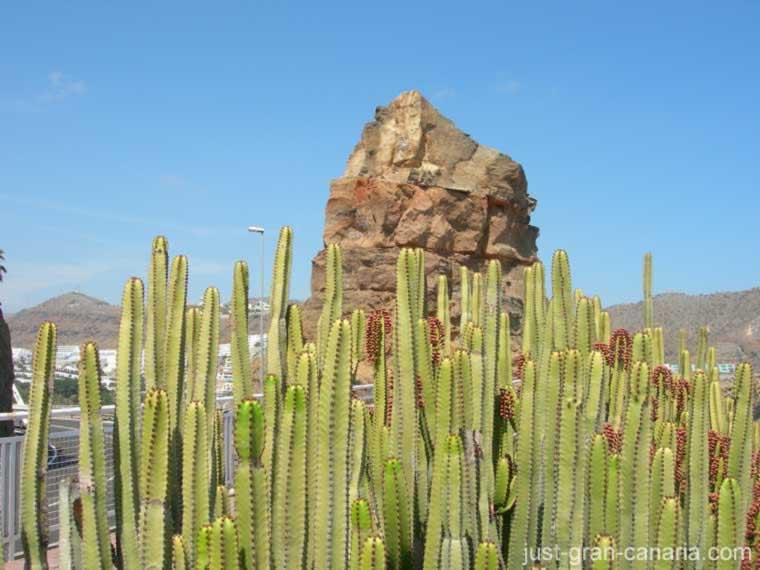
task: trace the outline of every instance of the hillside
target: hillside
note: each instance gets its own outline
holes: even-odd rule
[[[95,340],[100,348],[116,348],[117,344],[120,314],[120,307],[112,305],[104,301],[76,292],[71,292],[50,299],[38,305],[7,316],[14,347],[33,348],[39,325],[48,319],[58,326],[58,345],[77,345],[87,340]],[[227,343],[230,337],[228,307],[222,307],[220,319],[220,342]],[[258,334],[258,319],[252,316],[249,321],[249,334]]]
[[[58,345],[76,345],[88,340],[95,340],[101,348],[116,348],[120,315],[120,308],[98,299],[76,292],[71,292],[50,299],[38,305],[18,312],[8,317],[8,323],[11,331],[13,345],[17,347],[32,348],[35,342],[38,326],[45,321],[53,321],[58,327]]]
[[[666,350],[668,361],[676,361],[677,331],[685,328],[689,333],[689,345],[693,348],[698,327],[707,324],[710,330],[710,343],[718,348],[719,360],[726,362],[749,360],[760,371],[760,287],[744,291],[698,295],[690,295],[679,293],[666,293],[654,297],[655,322],[666,330]],[[120,311],[118,307],[80,293],[71,292],[54,298],[8,317],[14,346],[29,348],[33,347],[37,329],[44,320],[52,320],[58,325],[59,345],[77,344],[89,339],[95,339],[102,348],[116,348]],[[643,308],[641,302],[615,305],[608,308],[612,317],[613,328],[621,327],[634,331],[643,327]],[[229,342],[229,329],[228,316],[223,308],[220,325],[220,342]],[[258,333],[258,320],[251,318],[249,332],[253,334]]]
[[[756,370],[760,370],[760,288],[754,288],[749,290],[698,295],[690,295],[679,293],[665,293],[654,297],[655,323],[666,330],[666,351],[668,360],[675,361],[678,331],[683,328],[689,332],[689,348],[695,348],[697,329],[703,325],[709,326],[709,342],[718,349],[719,361],[732,362],[747,360],[752,362]],[[622,304],[609,307],[613,328],[623,327],[629,330],[637,330],[643,327],[643,303]]]

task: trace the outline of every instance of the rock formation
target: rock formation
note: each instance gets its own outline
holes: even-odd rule
[[[527,181],[521,165],[502,153],[477,143],[441,114],[416,90],[401,94],[386,107],[379,107],[375,113],[375,120],[367,124],[342,176],[331,183],[324,230],[324,243],[339,243],[343,250],[344,292],[344,312],[359,307],[369,309],[389,306],[395,294],[395,262],[400,247],[419,247],[425,249],[430,301],[434,303],[435,277],[442,273],[448,275],[452,297],[452,315],[456,324],[460,264],[480,271],[487,259],[500,259],[503,268],[504,290],[514,329],[518,331],[522,302],[522,267],[536,260],[537,228],[530,225],[530,214],[537,204],[527,191]],[[323,294],[325,254],[323,249],[312,262],[312,295],[305,305],[307,329],[315,326]]]

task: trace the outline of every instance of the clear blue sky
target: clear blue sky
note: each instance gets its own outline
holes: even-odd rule
[[[502,150],[523,164],[537,207],[533,221],[541,228],[540,253],[546,260],[558,246],[569,250],[575,284],[611,303],[639,299],[641,254],[655,252],[655,292],[736,290],[760,285],[760,110],[760,0],[715,2],[575,0],[551,2],[447,3],[369,2],[4,2],[0,8],[0,248],[6,249],[8,276],[0,291],[6,310],[15,311],[74,288],[116,303],[125,277],[145,274],[151,236],[162,232],[169,237],[172,252],[191,256],[191,298],[197,299],[206,284],[218,285],[227,296],[233,260],[246,257],[257,268],[258,242],[244,231],[248,224],[264,225],[271,239],[283,223],[295,227],[294,297],[308,295],[311,259],[319,248],[329,180],[341,174],[347,157],[376,106],[387,103],[401,91],[417,88],[474,139]]]

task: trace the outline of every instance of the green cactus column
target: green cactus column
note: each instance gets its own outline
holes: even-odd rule
[[[82,550],[81,537],[76,527],[74,511],[74,502],[78,496],[75,486],[75,478],[65,478],[59,482],[58,505],[59,530],[58,545],[58,551],[59,555],[58,566],[60,570],[74,570],[82,567]],[[4,565],[0,564],[0,568],[4,568]]]
[[[631,376],[628,397],[628,403],[623,430],[621,465],[622,478],[620,488],[620,519],[621,523],[620,542],[621,548],[641,548],[649,545],[649,534],[650,480],[649,459],[651,439],[651,411],[649,405],[649,389],[650,381],[649,368],[645,362],[637,362],[634,366]],[[632,567],[642,567],[640,563],[634,563]]]
[[[643,285],[644,303],[644,325],[645,329],[653,329],[654,325],[652,287],[652,253],[646,253],[644,257]]]
[[[138,480],[140,433],[140,397],[143,320],[143,284],[138,278],[130,278],[125,285],[122,298],[122,311],[119,335],[119,347],[117,355],[117,375],[114,431],[115,495],[117,518],[116,539],[120,559],[124,570],[136,570],[141,567],[138,546],[138,521],[139,503]]]
[[[187,559],[187,548],[181,535],[174,535],[172,538],[171,548],[172,554],[172,565],[171,563],[172,570],[190,570],[190,565]]]
[[[140,472],[140,568],[162,569],[167,552],[167,541],[165,535],[167,528],[167,498],[169,463],[169,437],[170,433],[169,404],[167,393],[163,390],[153,389],[146,394],[143,413],[143,429]]]
[[[203,403],[196,401],[191,401],[188,405],[185,415],[183,433],[182,484],[182,534],[184,542],[188,547],[188,560],[191,566],[195,560],[195,550],[196,538],[201,527],[209,522],[210,512],[209,458],[207,416]]]
[[[25,436],[21,486],[21,509],[22,541],[26,560],[32,570],[47,568],[47,538],[43,523],[45,515],[46,495],[45,479],[47,467],[49,423],[51,409],[56,346],[56,328],[53,323],[45,322],[39,328],[34,351],[32,379],[29,398],[29,420]]]
[[[286,313],[289,296],[290,275],[291,271],[293,231],[289,226],[283,226],[280,231],[276,249],[272,277],[272,284],[270,298],[270,320],[267,338],[267,349],[266,372],[282,377],[285,365],[286,339],[281,332],[286,330]]]
[[[752,442],[753,384],[754,380],[752,368],[749,363],[742,363],[737,368],[735,380],[735,397],[734,414],[731,429],[731,443],[729,449],[727,476],[733,478],[738,486],[741,499],[737,510],[740,520],[744,519],[751,494],[750,464],[752,455]]]
[[[172,261],[168,287],[167,329],[165,335],[164,359],[165,377],[161,382],[165,387],[169,404],[170,436],[174,437],[179,425],[179,411],[183,405],[185,366],[185,337],[186,329],[185,324],[188,280],[188,261],[185,256],[181,255],[175,257]],[[173,457],[179,458],[180,448],[172,451]]]
[[[83,563],[87,569],[111,568],[111,554],[106,506],[106,478],[104,438],[103,426],[100,414],[101,403],[100,394],[100,361],[96,344],[87,341],[80,350],[79,397],[81,409],[79,463],[79,484],[82,509]]]
[[[517,470],[515,484],[517,497],[510,536],[507,564],[509,568],[519,568],[523,562],[526,548],[534,548],[537,543],[539,498],[537,494],[539,444],[538,437],[538,423],[535,393],[540,389],[533,361],[529,360],[524,363],[523,370],[522,387],[520,397],[519,426],[516,456]]]
[[[144,373],[146,388],[163,387],[165,382],[164,371],[165,359],[167,284],[168,274],[168,240],[163,236],[158,236],[153,239],[148,281],[147,318]]]
[[[352,383],[357,380],[356,376],[359,364],[365,358],[366,328],[366,313],[361,309],[353,309],[351,316],[351,352],[352,354],[351,363]]]
[[[436,316],[443,328],[444,340],[444,355],[451,355],[451,326],[450,307],[448,281],[445,275],[439,275],[437,282],[437,299]]]
[[[190,400],[200,402],[206,413],[207,442],[212,439],[213,417],[216,407],[216,380],[218,364],[219,324],[220,313],[219,290],[213,287],[208,287],[205,291],[203,297],[203,307],[201,313],[198,336],[197,354],[195,358],[195,377],[191,388],[189,388]]]
[[[317,503],[314,515],[313,538],[315,545],[315,564],[317,568],[345,568],[349,562],[349,463],[348,458],[351,387],[350,382],[351,335],[348,320],[336,320],[332,326],[324,355],[325,364],[322,376],[319,398],[318,438],[317,481]]]
[[[297,369],[298,365],[298,361],[305,347],[305,342],[303,330],[301,310],[299,305],[293,303],[288,306],[286,314],[287,346],[287,352],[286,356],[287,366],[287,383],[290,384],[299,382],[297,377],[298,373]]]
[[[744,538],[740,530],[744,528],[744,519],[741,515],[740,508],[742,501],[739,485],[735,479],[728,477],[723,482],[720,488],[718,502],[716,549],[720,556],[716,566],[718,570],[732,570],[737,568],[738,557],[734,558],[744,544]]]
[[[707,534],[707,525],[709,517],[709,462],[708,439],[709,420],[707,382],[703,372],[697,371],[691,381],[690,407],[688,416],[687,455],[686,506],[686,520],[687,542],[692,548],[698,548],[704,561],[710,544]]]
[[[570,268],[567,253],[563,250],[557,250],[554,254],[552,260],[552,298],[555,304],[554,311],[554,348],[559,349],[570,347],[572,324],[574,320],[574,304],[572,294]]]
[[[221,517],[214,520],[211,524],[205,525],[199,530],[197,541],[198,560],[197,565],[198,570],[235,570],[239,568],[239,562],[237,532],[235,521],[228,517]]]
[[[361,557],[363,545],[372,536],[374,528],[374,522],[369,502],[363,498],[358,498],[352,502],[351,509],[351,532],[350,569],[357,570],[360,566]]]
[[[169,433],[170,440],[168,489],[171,524],[178,527],[181,516],[180,494],[182,446],[181,442],[182,414],[185,404],[186,323],[185,325],[188,279],[188,262],[186,256],[178,255],[172,261],[168,287],[167,331],[165,337],[164,363],[165,367],[165,377],[162,383],[165,387],[169,406]]]
[[[329,336],[334,322],[342,317],[342,253],[339,245],[331,244],[327,247],[325,277],[325,290],[323,304],[317,327],[317,348],[318,364],[320,369],[324,367]]]
[[[414,495],[415,472],[417,465],[417,456],[416,449],[418,422],[416,389],[417,381],[415,316],[419,310],[419,299],[416,288],[419,284],[418,275],[420,253],[410,249],[402,249],[397,260],[397,297],[394,354],[395,365],[392,428],[395,450],[395,455],[400,462],[406,487],[406,495],[410,500]],[[406,528],[411,529],[411,519]],[[413,516],[413,512],[409,509],[409,517]]]
[[[400,462],[395,458],[390,458],[385,461],[383,498],[385,534],[387,545],[388,567],[395,569],[404,569],[412,567],[411,531],[410,524],[411,517],[409,499],[406,494],[405,483]]]
[[[237,261],[234,266],[233,273],[233,288],[230,311],[231,341],[231,348],[234,406],[236,407],[243,399],[252,397],[254,392],[251,359],[248,341],[248,328],[249,318],[248,309],[249,287],[249,274],[247,262]]]
[[[256,568],[269,568],[271,563],[270,553],[271,533],[270,526],[271,516],[270,499],[271,501],[270,484],[266,470],[262,463],[265,430],[264,410],[258,402],[251,400],[244,400],[237,408],[235,422],[235,447],[238,459],[235,475],[235,490],[236,518],[239,534],[242,567],[248,570]]]
[[[362,548],[361,556],[359,566],[360,570],[386,570],[386,554],[384,544],[382,538],[378,537],[371,537],[366,539]]]
[[[286,392],[279,425],[275,465],[272,529],[272,556],[275,567],[299,569],[303,566],[305,550],[306,530],[306,498],[307,494],[306,449],[307,418],[306,387],[299,385],[291,385]]]

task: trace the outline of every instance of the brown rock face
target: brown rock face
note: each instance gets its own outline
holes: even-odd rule
[[[419,247],[425,249],[430,299],[433,303],[435,278],[440,273],[448,275],[451,292],[457,292],[460,264],[479,272],[487,259],[500,259],[503,269],[505,298],[513,319],[513,328],[519,330],[522,290],[522,267],[536,260],[537,228],[530,225],[530,214],[537,203],[527,192],[527,182],[521,165],[496,150],[480,145],[444,117],[417,91],[410,91],[400,95],[386,107],[377,108],[374,121],[364,127],[362,137],[349,158],[345,174],[331,183],[324,232],[324,242],[341,244],[344,264],[344,309],[389,307],[395,294],[395,262],[400,247]],[[324,249],[313,259],[312,296],[304,306],[308,334],[315,325],[323,294],[325,253]],[[452,316],[459,312],[454,294]]]

